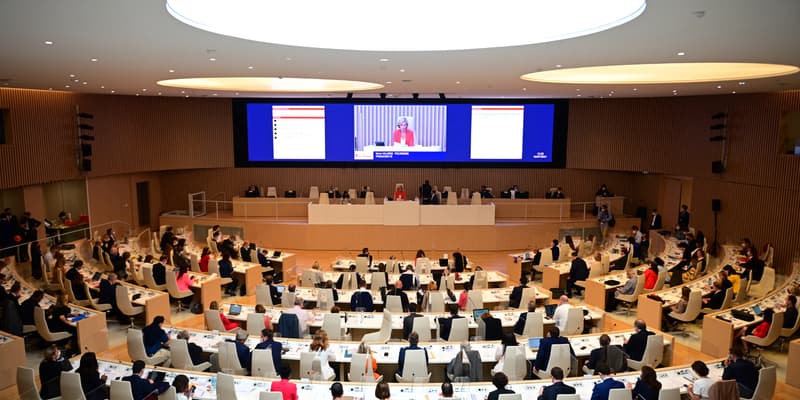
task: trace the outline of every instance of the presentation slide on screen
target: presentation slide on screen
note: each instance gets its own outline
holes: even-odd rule
[[[244,111],[236,114],[240,121],[236,124],[236,140],[245,156],[244,163],[306,161],[343,163],[434,162],[467,164],[472,163],[551,163],[554,159],[553,155],[556,119],[556,103],[512,104],[455,103],[437,104],[365,104],[343,103],[273,103],[254,100],[237,105]]]

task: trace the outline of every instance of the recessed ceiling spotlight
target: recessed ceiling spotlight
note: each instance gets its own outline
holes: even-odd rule
[[[736,94],[736,91],[733,91],[730,93],[735,94]]]
[[[76,76],[73,74],[69,74],[70,79],[71,78],[74,78]]]
[[[745,81],[741,81],[737,83],[741,86],[742,86],[746,84],[746,83]]]
[[[84,85],[87,85],[87,82],[85,81],[81,83]]]
[[[213,93],[213,96],[218,96],[218,94],[217,93]]]
[[[47,89],[51,91],[54,89],[51,87],[49,88]]]
[[[169,73],[173,73],[176,71],[173,69],[169,69],[168,71]]]
[[[638,90],[637,88],[633,88],[634,93],[635,91],[639,91]]]
[[[615,93],[615,91],[611,90],[610,92],[611,94]]]
[[[78,79],[73,79],[73,82],[77,83],[81,80]]]
[[[386,81],[385,84],[392,84],[392,81]]]
[[[137,96],[137,97],[141,95],[138,93],[136,93],[135,96]]]
[[[582,97],[582,94],[577,94],[577,97]]]
[[[142,91],[145,92],[147,91],[147,88],[143,88]]]
[[[523,91],[527,91],[527,88],[523,87],[522,90]]]
[[[722,85],[717,85],[716,87],[717,89],[721,89],[722,87]]]
[[[555,66],[556,68],[560,68],[563,66],[560,64],[556,64]]]
[[[239,92],[237,92],[233,93],[237,96],[239,95]]]
[[[43,44],[48,45],[53,45],[53,41],[48,40],[43,42],[45,43]]]
[[[183,97],[188,98],[189,98],[189,95],[186,95]]]
[[[251,70],[254,69],[254,66],[248,66],[247,68]]]
[[[391,60],[387,58],[382,58],[378,60],[381,62],[388,62]]]
[[[577,88],[576,91],[578,91],[578,92],[582,90],[579,88]]]
[[[160,96],[162,95],[162,92],[160,92],[156,93]]]
[[[111,90],[110,93],[112,93],[112,94],[116,92],[115,90]]]
[[[400,68],[399,72],[403,73],[407,71],[405,69],[401,69]]]
[[[217,60],[216,58],[212,57],[207,60],[211,61],[212,61],[212,62]]]
[[[91,58],[90,60],[93,62],[97,62],[99,60],[96,58]]]
[[[290,61],[293,59],[290,57],[285,57],[285,61]]]
[[[181,91],[181,94],[185,94],[185,91]]]
[[[673,89],[672,91],[673,93],[678,91],[676,90],[678,89]]]
[[[101,85],[100,88],[103,89],[106,87],[103,85]]]
[[[65,88],[70,88],[70,85],[65,85]]]
[[[459,81],[455,81],[457,82],[455,83],[460,85],[462,83]]]
[[[685,52],[678,52],[677,55],[680,56],[685,56]]]

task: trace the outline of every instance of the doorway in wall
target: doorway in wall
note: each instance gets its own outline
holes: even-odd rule
[[[149,196],[149,182],[137,182],[136,185],[137,209],[138,213],[138,226],[150,226],[150,217],[151,219]]]

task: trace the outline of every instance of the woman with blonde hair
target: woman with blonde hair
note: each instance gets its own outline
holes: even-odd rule
[[[335,370],[331,367],[329,362],[335,358],[335,355],[329,351],[329,340],[326,330],[319,329],[314,337],[310,346],[310,351],[317,353],[316,356],[320,361],[320,366],[321,370],[320,373],[323,380],[332,380],[335,376]]]

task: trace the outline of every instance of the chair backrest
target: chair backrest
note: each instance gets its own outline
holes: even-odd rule
[[[170,340],[170,357],[172,368],[191,370],[194,365],[188,350],[188,346],[186,340],[182,339]]]
[[[519,304],[518,309],[526,309],[529,302],[535,299],[536,293],[536,289],[533,287],[525,287],[522,291],[521,299]]]
[[[306,351],[300,352],[299,371],[299,375],[301,379],[317,380],[321,378],[321,369],[319,365],[318,353],[314,352]],[[315,359],[317,361],[317,365],[315,368]]]
[[[385,272],[371,272],[371,281],[370,290],[377,290],[383,287],[387,287],[386,276]]]
[[[674,387],[672,388],[664,388],[660,389],[658,400],[681,400],[680,389],[679,387]]]
[[[45,341],[50,342],[54,342],[60,340],[50,331],[46,321],[45,311],[41,307],[37,306],[34,310],[34,320],[37,332]]]
[[[780,336],[782,329],[784,318],[785,311],[782,311],[774,313],[772,322],[769,330],[766,337],[763,339],[763,343],[766,343],[766,345],[770,345],[776,341]]]
[[[132,360],[144,360],[148,359],[145,348],[143,338],[143,334],[141,330],[130,328],[127,332],[127,343],[128,351],[129,355]]]
[[[225,373],[219,372],[217,375],[217,380],[216,393],[218,399],[233,400],[237,400],[237,395],[236,395],[234,379],[233,375]]]
[[[524,348],[521,346],[507,346],[505,350],[503,368],[502,372],[503,372],[508,376],[509,380],[515,381],[516,380],[523,380],[527,374],[527,362],[525,357]]]
[[[403,369],[403,379],[409,382],[413,380],[419,382],[428,376],[427,359],[426,361],[425,350],[420,349],[418,350],[407,350],[405,353],[405,359]]]
[[[210,259],[209,257],[208,268],[208,272],[213,274],[220,275],[219,268],[219,264],[217,259],[213,257],[211,257]]]
[[[421,317],[413,318],[412,323],[412,331],[417,333],[419,336],[419,340],[425,342],[432,340],[431,331],[431,325],[430,320],[426,315]]]
[[[320,194],[318,186],[311,186],[309,189],[309,198],[313,199],[315,198],[319,198]]]
[[[559,394],[556,396],[556,400],[581,400],[581,398],[579,394]]]
[[[609,392],[608,400],[632,400],[632,393],[630,389],[624,388],[626,389],[610,389]]]
[[[470,198],[470,190],[471,189],[462,187],[461,190],[460,199],[463,200],[469,200]]]
[[[766,267],[772,267],[774,255],[774,248],[770,245],[768,245],[766,250],[763,255],[762,258],[764,261]]]
[[[702,292],[698,290],[692,290],[689,296],[686,309],[684,313],[680,314],[680,320],[685,321],[692,321],[696,319],[699,315],[701,311],[702,307]]]
[[[366,193],[365,200],[365,204],[368,205],[374,205],[375,203],[374,192],[370,191]]]
[[[444,312],[444,293],[440,291],[428,291],[428,300],[429,308],[428,312]],[[800,321],[800,318],[797,319]]]
[[[526,316],[526,320],[523,332],[523,336],[528,337],[543,337],[543,314],[540,312],[528,312]]]
[[[62,372],[60,380],[61,396],[62,399],[77,400],[86,400],[81,384],[80,374],[74,372]]]
[[[488,288],[488,278],[487,271],[474,271],[474,282],[473,289],[484,289]]]
[[[297,293],[293,292],[284,291],[281,295],[281,306],[285,308],[292,308],[294,305],[296,298],[296,294]]]
[[[18,366],[17,369],[16,381],[18,394],[21,400],[40,400],[39,391],[35,379],[35,373],[33,369],[22,366]]]
[[[385,309],[391,312],[398,313],[403,313],[401,298],[399,295],[387,295],[386,300]]]
[[[272,197],[277,198],[277,188],[273,186],[271,186],[267,188],[267,193],[266,197]]]
[[[736,304],[740,304],[745,302],[748,298],[749,280],[744,278],[740,277],[739,288],[738,292],[736,293],[735,302]]]
[[[452,319],[451,324],[451,328],[449,336],[447,341],[458,343],[467,342],[469,338],[469,331],[467,318],[458,318],[456,319]]]
[[[143,272],[143,278],[145,285],[149,288],[157,290],[162,290],[166,285],[158,285],[155,281],[153,274],[152,267],[143,267],[139,269]]]
[[[265,284],[260,284],[256,286],[256,304],[261,304],[267,306],[271,306],[273,305],[269,291],[269,286]]]
[[[200,273],[202,272],[200,268],[199,263],[198,255],[192,252],[189,256],[191,270],[196,273]]]
[[[240,373],[243,369],[240,362],[236,348],[236,343],[226,341],[220,343],[218,348],[219,354],[218,360],[221,371],[234,374]]]
[[[371,363],[367,369],[368,355],[363,353],[353,353],[350,364],[350,371],[348,375],[348,380],[352,382],[366,382],[370,383],[376,381],[373,373],[371,369]]]
[[[522,394],[518,393],[513,393],[515,394],[501,394],[498,396],[498,400],[522,400]]]
[[[339,314],[329,313],[323,314],[323,321],[322,328],[328,335],[330,339],[335,340],[342,340],[343,336],[342,327],[342,320]]]
[[[314,287],[316,283],[316,275],[314,270],[310,270],[308,269],[302,271],[301,278],[300,286],[307,287]]]
[[[275,378],[278,375],[275,369],[273,357],[271,349],[253,349],[251,357],[251,366],[252,376]]]
[[[479,192],[473,192],[471,198],[471,205],[481,205],[481,196]]]
[[[260,336],[262,331],[265,327],[264,323],[265,319],[265,313],[258,313],[252,312],[247,314],[247,331],[248,335]]]
[[[176,272],[168,268],[166,271],[166,282],[167,290],[170,295],[174,297],[181,297],[181,292],[177,285],[177,277]]]
[[[584,315],[583,313],[584,309],[579,307],[570,307],[568,311],[566,326],[564,330],[563,335],[577,335],[582,333],[584,328]]]
[[[663,270],[659,271],[656,284],[653,290],[654,291],[658,291],[662,290],[664,285],[666,281],[667,271],[668,273],[667,268]]]
[[[708,396],[709,400],[727,400],[732,398],[737,399],[739,398],[738,384],[736,380],[730,379],[732,380],[721,380],[717,381],[710,386],[708,392]]]
[[[263,391],[259,393],[259,400],[283,400],[283,395],[281,392]]]
[[[468,298],[466,310],[470,312],[474,309],[480,309],[484,308],[483,297],[482,292],[478,290],[473,290],[468,293]]]
[[[554,259],[553,261],[552,252],[548,249],[544,249],[544,250],[539,253],[541,253],[540,264],[542,266],[553,264]]]
[[[322,310],[329,310],[333,307],[334,303],[333,296],[333,288],[327,288],[325,289],[319,289],[317,293],[317,307]]]
[[[546,371],[548,371],[557,366],[561,368],[564,372],[565,376],[568,376],[571,370],[571,361],[570,344],[556,344],[551,347],[551,352]]]
[[[318,204],[323,205],[329,205],[330,203],[329,197],[327,192],[321,192],[317,195],[319,195],[319,199]]]
[[[604,252],[601,256],[601,265],[603,272],[603,274],[607,273],[610,269],[610,256],[608,253]]]
[[[222,321],[218,310],[208,309],[210,310],[204,310],[205,321],[207,329],[209,330],[221,332],[226,332],[226,329]]]
[[[113,380],[110,384],[110,398],[117,400],[133,400],[132,388],[129,381]]]
[[[663,359],[664,349],[664,340],[663,335],[657,334],[655,335],[651,335],[647,337],[647,341],[644,353],[641,361],[643,365],[647,365],[656,369]]]
[[[355,259],[356,271],[361,274],[365,274],[368,273],[369,263],[369,258],[367,257],[356,257]]]
[[[455,278],[454,274],[450,274],[445,278],[444,283],[444,288],[440,288],[440,290],[444,290],[446,291],[448,289],[452,291],[455,290]]]
[[[731,307],[733,299],[733,288],[727,288],[726,291],[724,299],[720,309],[726,309]]]
[[[458,203],[458,199],[456,193],[453,191],[445,191],[447,195],[446,198],[446,204],[449,205],[457,205]]]
[[[590,264],[589,275],[587,279],[590,279],[604,274],[604,268],[601,261],[601,263],[594,263]]]
[[[757,297],[761,297],[765,295],[774,289],[775,281],[776,277],[774,268],[765,267],[761,280],[757,282],[752,283],[749,290],[753,295]]]
[[[160,394],[159,393],[158,399],[161,400],[176,400],[176,390],[174,386],[170,386],[167,390]]]

